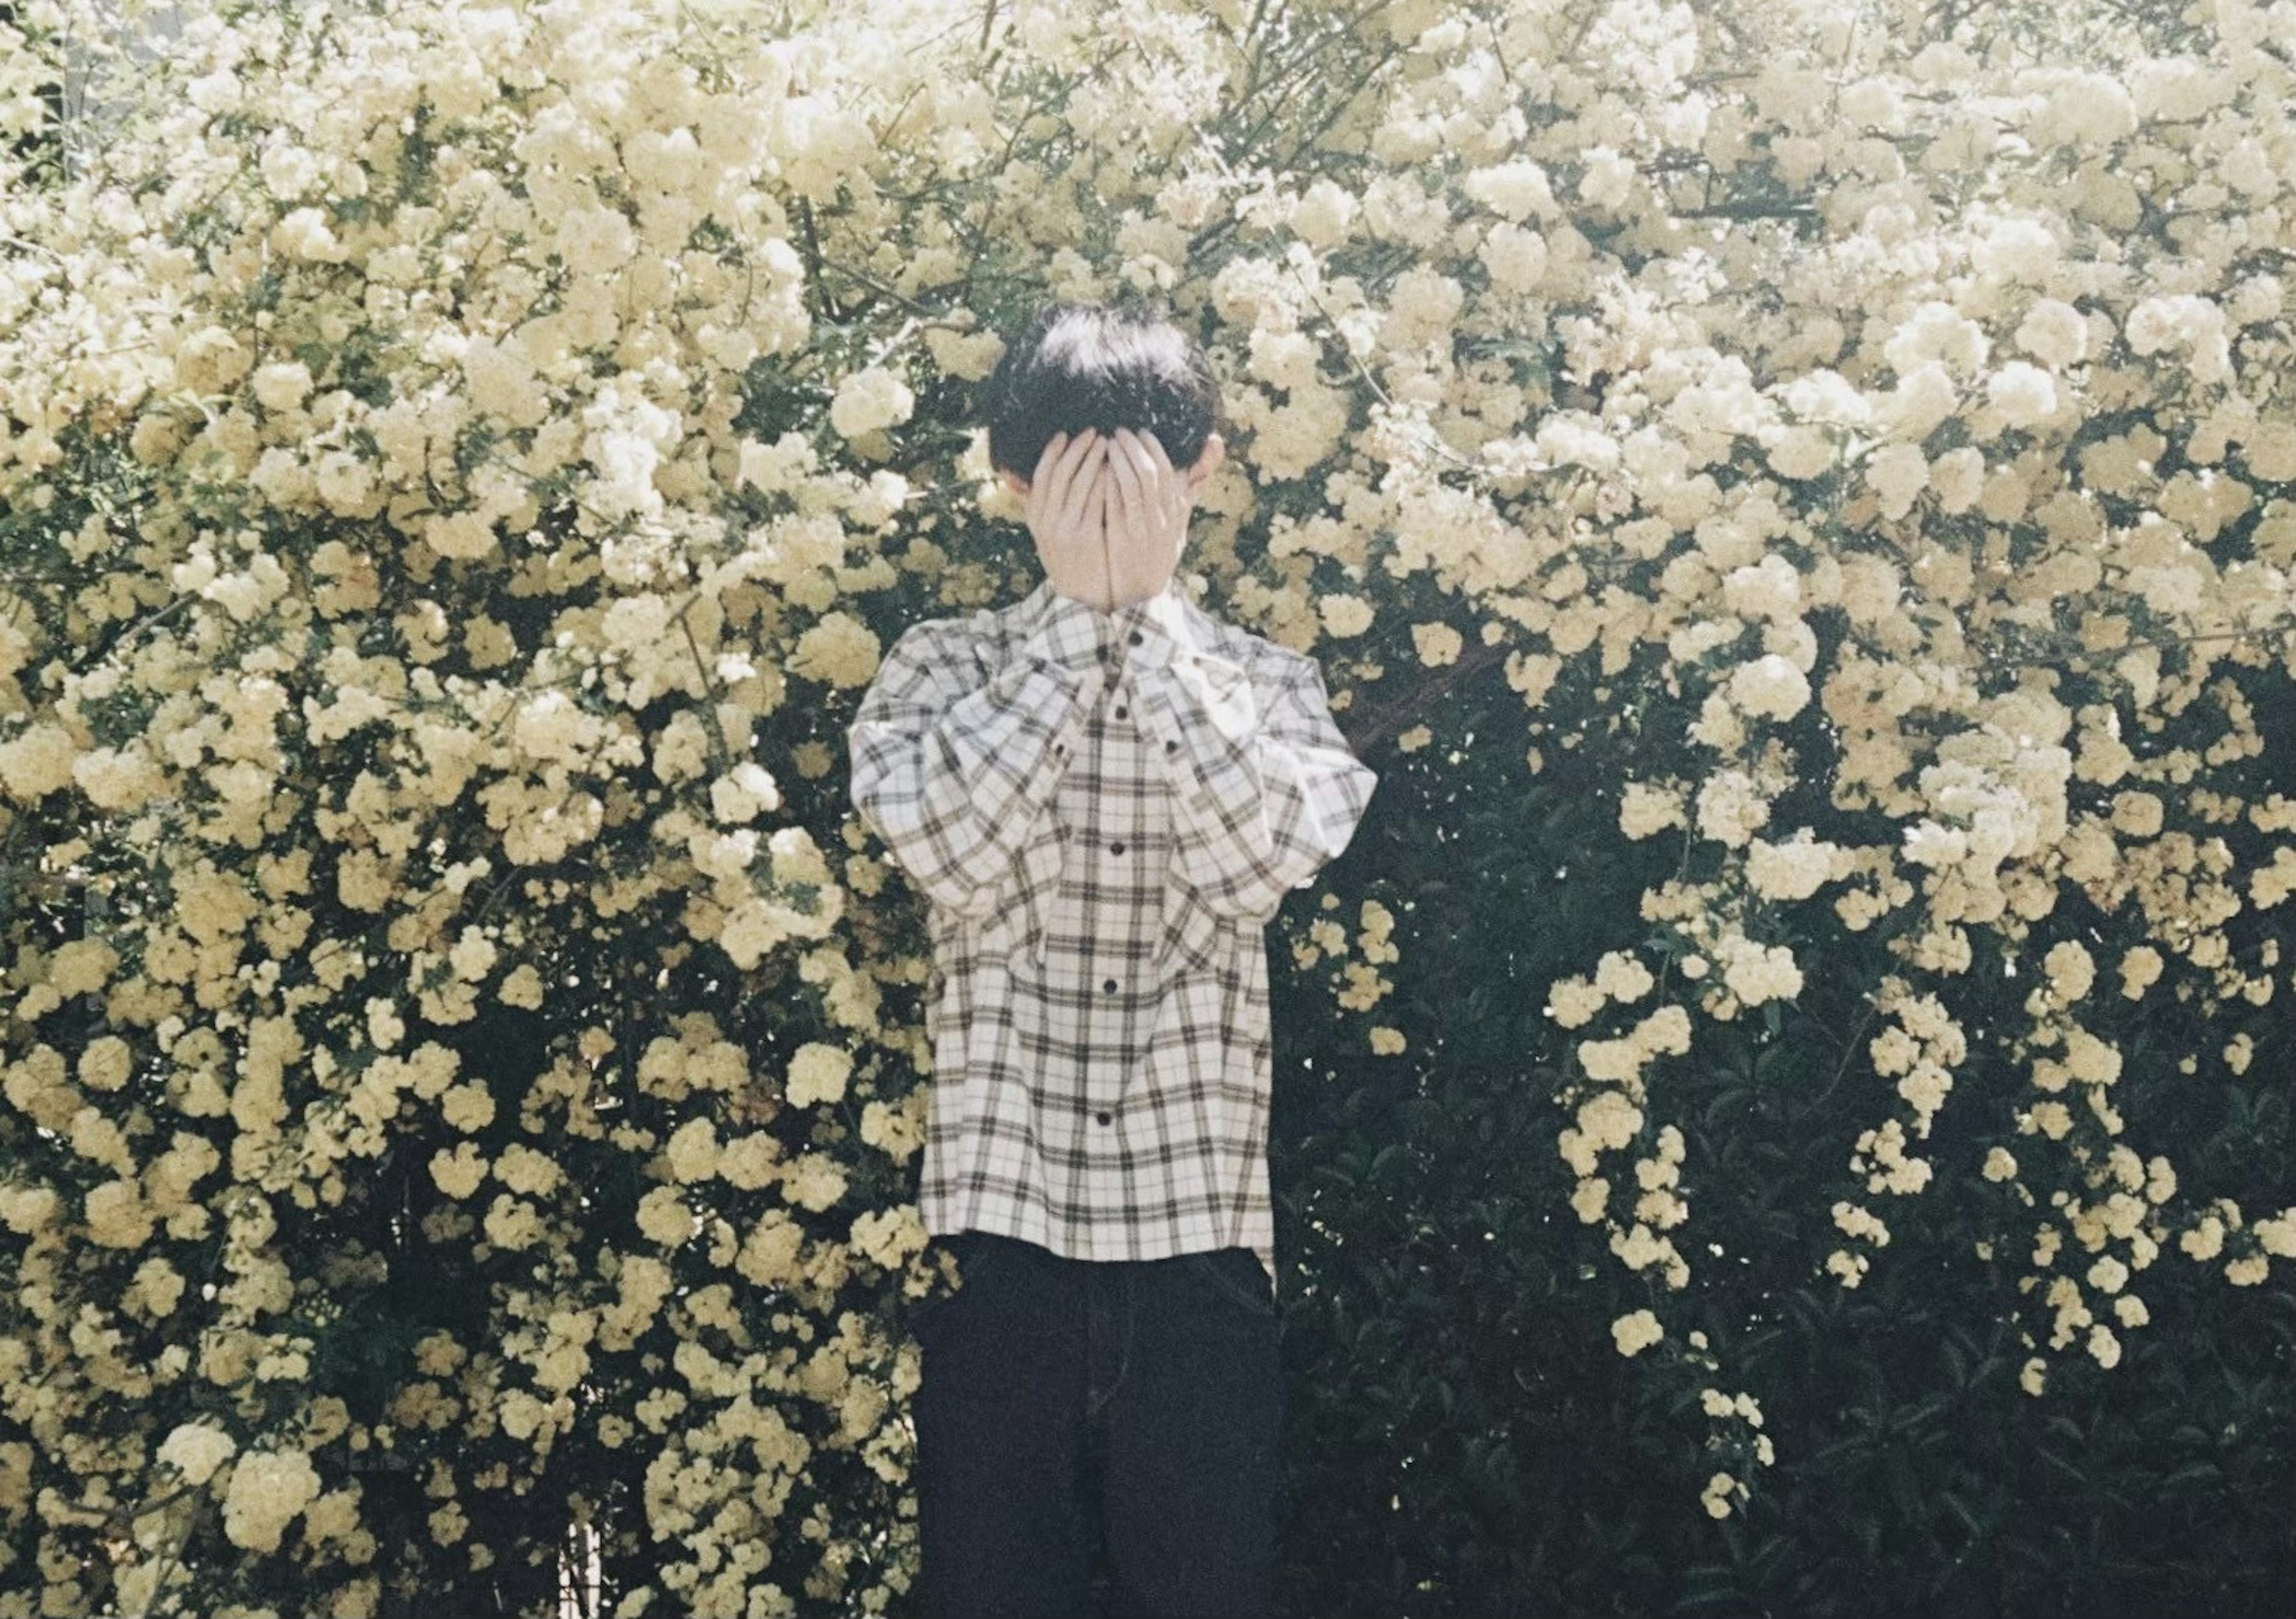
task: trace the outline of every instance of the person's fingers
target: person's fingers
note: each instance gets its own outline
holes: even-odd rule
[[[1093,458],[1098,438],[1087,430],[1071,438],[1055,462],[1048,478],[1048,510],[1056,521],[1062,513],[1072,511],[1072,498],[1079,470]]]
[[[1063,506],[1065,527],[1072,538],[1091,532],[1090,526],[1098,520],[1095,491],[1106,454],[1105,442],[1096,439],[1082,458],[1079,465],[1071,470]]]
[[[1153,433],[1138,434],[1144,476],[1144,484],[1155,508],[1159,521],[1167,527],[1182,520],[1186,496],[1184,479],[1175,471],[1160,439]]]
[[[1144,489],[1152,486],[1163,470],[1159,463],[1159,455],[1151,449],[1159,444],[1153,434],[1135,429],[1128,431],[1125,447],[1128,457],[1139,474],[1141,487]]]
[[[1103,500],[1109,517],[1102,525],[1099,570],[1102,606],[1110,609],[1117,605],[1117,585],[1120,576],[1117,564],[1117,543],[1115,525],[1120,519],[1115,491],[1104,476]]]
[[[1059,484],[1064,470],[1075,453],[1077,440],[1064,433],[1047,442],[1032,489],[1037,498],[1037,516],[1047,520],[1056,508]]]
[[[1148,513],[1136,460],[1137,449],[1121,445],[1111,458],[1110,466],[1115,488],[1111,535],[1131,544],[1144,536],[1140,533]]]
[[[1126,559],[1129,552],[1125,527],[1131,519],[1128,501],[1114,474],[1112,455],[1111,469],[1103,477],[1108,517],[1103,534],[1103,563],[1105,572],[1107,600],[1111,608],[1119,603],[1119,590],[1127,579]]]
[[[1051,477],[1060,464],[1070,441],[1068,435],[1064,432],[1054,434],[1044,446],[1029,481],[1027,496],[1032,512],[1041,505]]]

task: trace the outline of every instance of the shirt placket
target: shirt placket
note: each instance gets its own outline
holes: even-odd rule
[[[1114,619],[1097,624],[1098,653],[1106,678],[1092,718],[1093,763],[1098,780],[1111,784],[1085,812],[1085,868],[1093,878],[1086,892],[1103,895],[1118,891],[1125,874],[1116,863],[1136,856],[1136,837],[1130,823],[1136,806],[1132,795],[1113,790],[1113,784],[1126,781],[1131,765],[1126,724],[1131,716],[1131,696],[1126,689],[1125,642]],[[1103,1077],[1112,1067],[1121,1075],[1129,1045],[1129,1006],[1138,986],[1126,980],[1139,970],[1112,936],[1119,918],[1093,914],[1086,930],[1086,1044],[1088,1055],[1084,1072],[1088,1131],[1112,1134],[1124,1085],[1108,1086]]]
[[[1102,628],[1106,690],[1095,722],[1105,780],[1119,785],[1097,805],[1091,853],[1100,892],[1129,894],[1136,901],[1123,915],[1100,920],[1093,936],[1104,942],[1105,957],[1095,962],[1095,1073],[1115,1075],[1112,1088],[1103,1085],[1091,1101],[1090,1129],[1109,1131],[1131,1087],[1136,1069],[1144,1062],[1142,1021],[1152,1015],[1159,992],[1155,942],[1161,918],[1160,888],[1150,898],[1142,863],[1160,844],[1154,831],[1165,807],[1156,797],[1160,777],[1139,710],[1136,672],[1142,667],[1149,634],[1129,616],[1121,614]]]

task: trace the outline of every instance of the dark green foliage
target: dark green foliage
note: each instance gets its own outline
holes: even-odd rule
[[[2128,1283],[2152,1312],[2109,1371],[2073,1342],[2048,1351],[2049,1308],[2016,1289],[2028,1254],[2005,1241],[1988,1263],[1974,1244],[2042,1218],[1978,1172],[1990,1144],[2010,1143],[2045,1199],[2052,1152],[2009,1121],[2035,1093],[1976,1026],[2019,1026],[2036,964],[2010,977],[1990,934],[1952,1002],[1972,1041],[1929,1142],[1938,1180],[1920,1195],[1869,1197],[1849,1165],[1857,1135],[1903,1108],[1870,1065],[1865,993],[1894,965],[1880,936],[1833,932],[1805,960],[1806,988],[1776,1018],[1694,1019],[1693,1052],[1652,1068],[1649,1131],[1670,1120],[1685,1134],[1688,1222],[1672,1233],[1693,1269],[1683,1293],[1624,1266],[1572,1212],[1554,1091],[1578,1037],[1543,1015],[1547,984],[1647,938],[1637,900],[1684,859],[1679,837],[1626,841],[1595,737],[1575,750],[1540,734],[1493,666],[1423,713],[1436,740],[1412,755],[1365,739],[1383,781],[1353,846],[1324,875],[1339,910],[1301,897],[1271,929],[1277,1070],[1273,1160],[1290,1380],[1281,1611],[1321,1615],[2284,1615],[2296,1572],[2296,1447],[2291,1447],[2296,1294],[2283,1263],[2262,1287],[2238,1288],[2171,1247]],[[2154,993],[2137,1003],[2117,996],[2117,945],[2098,944],[2099,984],[2083,1019],[2129,1053],[2114,1100],[2140,1154],[2167,1153],[2180,1175],[2179,1206],[2227,1195],[2255,1216],[2288,1204],[2290,1039],[2284,1003],[2243,1013],[2258,1052],[2244,1077],[2215,1057],[2242,1022]],[[1293,969],[1290,945],[1323,915],[1357,932],[1358,898],[1378,897],[1397,914],[1394,993],[1370,1011],[1331,1017],[1330,962]],[[1777,1451],[1742,1511],[1718,1523],[1702,1509],[1702,1386],[1754,1394]],[[1844,1196],[1874,1206],[1893,1233],[1857,1289],[1822,1269],[1842,1239],[1828,1212]],[[1646,1304],[1669,1324],[1667,1341],[1628,1360],[1612,1347],[1610,1321]],[[2019,1386],[2032,1332],[2051,1362],[2042,1398]],[[1705,1331],[1719,1372],[1673,1361],[1692,1328]],[[1817,793],[1794,807],[1825,836],[1841,822]],[[1371,1054],[1374,1024],[1406,1032],[1404,1054]],[[2091,1259],[2070,1237],[2055,1268],[2079,1276]]]

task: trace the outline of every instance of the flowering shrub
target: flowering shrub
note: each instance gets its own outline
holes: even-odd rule
[[[2153,1265],[2284,1286],[2296,1212],[2185,1174],[2177,1136],[2123,1099],[2164,1070],[2284,1090],[2288,1049],[2266,1050],[2296,857],[2287,721],[2296,669],[2296,428],[2285,295],[2289,5],[2220,4],[2165,42],[2091,27],[2031,62],[2015,10],[1970,6],[1946,38],[1917,11],[1414,0],[1375,5],[547,4],[201,6],[58,168],[0,191],[0,930],[8,973],[0,1182],[0,1617],[87,1610],[334,1615],[547,1605],[564,1525],[591,1527],[619,1614],[885,1609],[911,1582],[904,1402],[918,1371],[889,1306],[935,1285],[906,1183],[922,1133],[922,940],[905,887],[847,809],[841,722],[901,626],[1007,600],[1028,574],[964,404],[1009,320],[1041,297],[1166,297],[1215,356],[1234,429],[1186,563],[1221,614],[1317,658],[1365,746],[1427,748],[1443,693],[1502,676],[1528,743],[1443,756],[1492,805],[1568,765],[1607,805],[1590,867],[1667,854],[1615,938],[1534,989],[1572,1059],[1520,1096],[1574,1188],[1561,1202],[1641,1288],[1610,1341],[1706,1423],[1695,1479],[1706,1515],[1747,1510],[1780,1452],[1723,1345],[1677,1319],[1702,1263],[1700,1070],[1819,991],[1851,999],[1859,1132],[1790,1212],[1836,1294],[1871,1286],[1926,1204],[1986,1210],[1969,1265],[2013,1263],[2023,1390],[2112,1368],[2145,1328]],[[1441,916],[1369,901],[1325,1004],[1387,1062],[1428,1046],[1382,970]],[[0,24],[0,110],[32,137],[84,33],[53,3]],[[1303,976],[1347,939],[1326,909],[1293,957]],[[2147,1046],[2128,1007],[2222,1043]]]

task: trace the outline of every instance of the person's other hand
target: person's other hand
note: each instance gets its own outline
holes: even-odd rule
[[[1172,579],[1186,540],[1192,499],[1186,478],[1173,468],[1158,437],[1127,428],[1117,430],[1099,480],[1109,487],[1105,519],[1111,606],[1122,607],[1160,593]]]
[[[1104,534],[1108,486],[1103,472],[1110,447],[1108,440],[1087,429],[1073,437],[1057,433],[1046,443],[1026,493],[1027,521],[1046,577],[1055,592],[1104,611],[1111,606],[1109,549]]]

